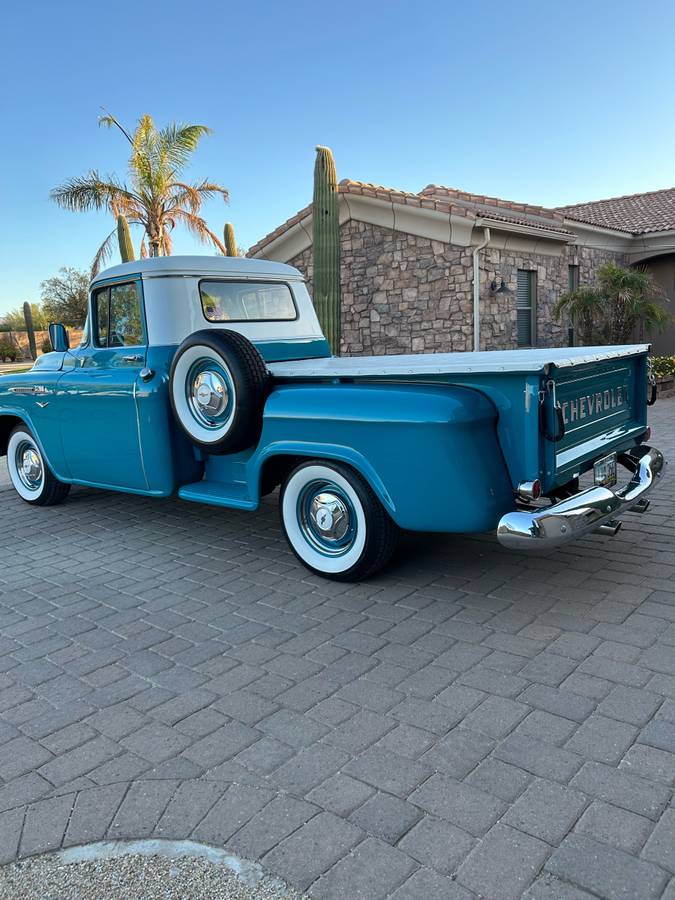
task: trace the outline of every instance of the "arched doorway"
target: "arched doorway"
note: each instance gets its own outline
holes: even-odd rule
[[[675,252],[669,252],[661,255],[632,260],[632,264],[637,267],[644,267],[652,274],[655,280],[663,289],[670,302],[668,306],[671,314],[675,317]],[[675,318],[665,332],[648,335],[648,339],[652,344],[654,355],[675,355]]]

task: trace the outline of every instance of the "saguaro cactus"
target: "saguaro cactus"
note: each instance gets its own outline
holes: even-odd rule
[[[27,333],[31,358],[36,361],[37,358],[37,351],[33,318],[31,304],[26,301],[23,305],[23,310]]]
[[[340,319],[341,305],[338,194],[336,168],[331,149],[318,145],[314,171],[313,213],[313,251],[314,273],[313,281],[314,303],[321,326],[334,354],[340,355]]]
[[[226,255],[230,257],[234,257],[238,256],[238,252],[235,237],[234,228],[231,223],[226,223],[224,227],[224,241],[227,253]]]
[[[121,214],[117,218],[117,232],[120,254],[122,262],[129,262],[135,260],[135,255],[128,224],[125,216]]]

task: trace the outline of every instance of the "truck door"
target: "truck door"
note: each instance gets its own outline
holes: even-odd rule
[[[90,339],[88,345],[75,350],[76,364],[58,380],[58,404],[64,458],[74,481],[91,485],[136,490],[148,490],[140,440],[137,401],[138,378],[146,360],[147,342],[143,311],[141,280],[126,280],[107,283],[97,288],[92,297]]]

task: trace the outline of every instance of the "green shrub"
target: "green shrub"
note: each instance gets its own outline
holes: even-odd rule
[[[47,337],[42,341],[41,348],[42,354],[52,352],[52,347],[50,339]]]
[[[15,362],[19,357],[19,352],[15,345],[8,340],[0,340],[0,361],[6,361]]]
[[[675,356],[657,356],[651,357],[651,361],[653,374],[657,377],[675,376]]]

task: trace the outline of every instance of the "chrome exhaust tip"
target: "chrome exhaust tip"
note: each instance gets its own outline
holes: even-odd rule
[[[601,525],[594,532],[608,536],[614,536],[622,529],[623,522],[619,520],[612,520]]]

